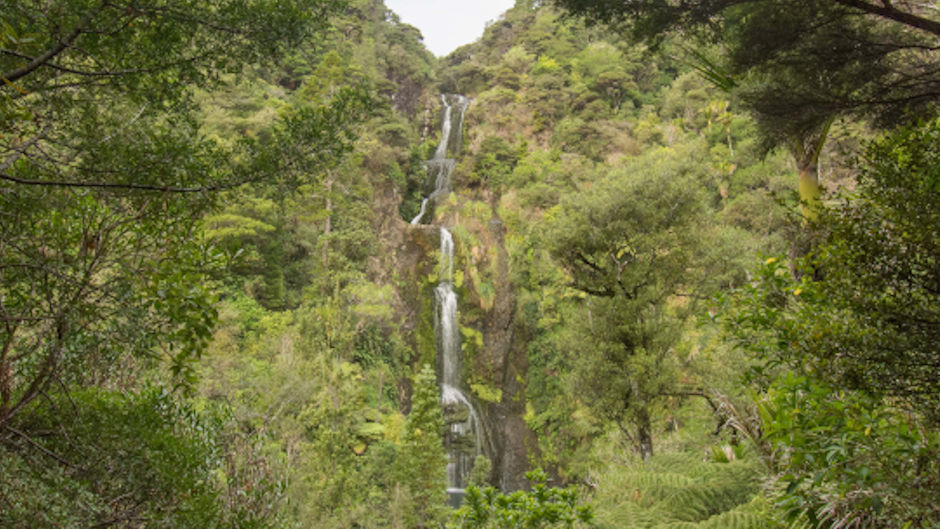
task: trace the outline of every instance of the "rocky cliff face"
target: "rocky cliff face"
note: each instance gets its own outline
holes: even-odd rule
[[[496,197],[487,191],[478,190],[472,194],[453,195],[438,208],[445,224],[453,226],[457,248],[457,266],[462,279],[459,290],[464,359],[464,377],[487,427],[487,455],[493,463],[491,481],[505,491],[527,487],[524,474],[528,469],[528,450],[535,445],[531,431],[522,419],[525,409],[525,385],[526,369],[525,344],[517,330],[516,317],[516,298],[510,278],[510,260],[505,244],[505,227],[495,210]]]
[[[394,310],[402,332],[415,352],[414,364],[435,363],[434,354],[432,278],[439,258],[440,226],[446,226],[452,231],[455,243],[455,285],[459,298],[459,315],[463,355],[463,379],[486,427],[484,450],[493,463],[490,481],[504,490],[515,490],[526,486],[523,474],[528,468],[527,447],[534,446],[531,433],[522,418],[525,411],[525,344],[518,341],[515,322],[516,300],[510,279],[509,256],[504,243],[505,227],[495,211],[496,198],[486,190],[475,189],[473,195],[459,189],[447,196],[439,198],[431,215],[424,220],[431,224],[411,225],[398,213],[402,198],[396,187],[387,179],[377,179],[374,188],[374,228],[379,240],[380,250],[370,263],[370,274],[376,283],[396,286]]]
[[[527,450],[535,445],[532,432],[522,419],[525,409],[525,379],[527,366],[525,346],[516,331],[516,299],[509,275],[509,256],[504,243],[504,224],[495,213],[488,225],[496,248],[497,259],[494,278],[495,302],[484,321],[483,356],[494,367],[494,375],[499,375],[499,386],[502,398],[496,406],[496,440],[498,444],[493,459],[493,468],[497,470],[499,487],[505,491],[522,489],[528,485],[523,476],[528,469]]]
[[[392,301],[394,320],[398,325],[398,331],[414,352],[412,363],[418,367],[426,363],[434,365],[433,328],[429,318],[434,314],[428,298],[431,294],[427,279],[433,272],[435,263],[434,257],[439,245],[439,233],[433,226],[411,226],[398,214],[401,197],[393,183],[386,179],[379,179],[374,186],[373,203],[375,210],[372,227],[377,235],[379,249],[369,262],[369,278],[378,285],[393,285],[395,295]],[[410,411],[411,385],[409,379],[398,380],[398,392],[401,398],[402,412]]]

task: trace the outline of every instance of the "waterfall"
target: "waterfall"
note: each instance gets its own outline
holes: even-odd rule
[[[420,211],[410,222],[411,225],[415,225],[419,224],[426,211],[427,204],[430,198],[424,198],[421,204]]]
[[[441,98],[444,110],[444,116],[442,122],[442,126],[441,141],[435,152],[434,159],[444,159],[446,156],[452,126],[451,121],[452,108],[448,102],[445,95],[441,93]]]
[[[482,453],[482,424],[468,396],[461,390],[460,367],[461,344],[458,320],[458,301],[454,286],[454,240],[449,230],[443,226],[439,227],[440,238],[440,263],[439,282],[434,291],[435,302],[434,329],[441,369],[441,403],[447,419],[447,429],[445,433],[445,447],[448,454],[447,475],[447,490],[452,504],[459,504],[476,455]],[[440,143],[436,149],[433,158],[425,163],[430,178],[434,177],[434,190],[423,200],[420,211],[410,224],[415,225],[420,223],[427,211],[428,203],[451,192],[451,179],[456,163],[455,159],[447,158],[448,151],[456,153],[461,149],[463,119],[470,100],[462,95],[452,95],[453,105],[449,102],[447,96],[441,95],[444,109]]]
[[[448,493],[459,500],[462,495],[475,456],[481,452],[482,426],[475,410],[468,397],[460,390],[460,342],[457,299],[453,284],[453,262],[454,242],[451,234],[445,227],[440,227],[440,271],[439,282],[434,292],[436,305],[435,322],[435,330],[442,367],[441,386],[441,402],[448,414],[460,417],[466,412],[466,419],[459,418],[450,423],[445,438],[449,461],[447,465]],[[468,440],[473,442],[472,451],[466,445]]]
[[[441,98],[444,109],[440,143],[436,149],[432,159],[425,161],[425,167],[434,178],[434,189],[422,202],[420,212],[409,223],[413,225],[420,224],[426,212],[428,202],[449,193],[451,189],[451,180],[456,164],[456,159],[447,158],[448,149],[455,153],[460,151],[462,140],[462,125],[466,110],[469,105],[469,99],[461,95],[454,95],[455,102],[453,106],[448,102],[447,97],[442,94]],[[454,118],[454,106],[457,110],[457,119]]]

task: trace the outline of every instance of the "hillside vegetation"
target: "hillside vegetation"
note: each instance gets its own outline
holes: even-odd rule
[[[377,0],[189,2],[171,9],[158,2],[68,2],[58,7],[27,1],[0,14],[0,470],[0,528],[549,528],[940,528],[940,375],[940,153],[936,13],[926,8],[883,6],[862,16],[847,2],[808,7],[797,16],[731,1],[725,10],[700,1],[664,14],[657,2],[521,1],[486,28],[481,38],[438,60],[423,47],[420,34]],[[441,226],[454,236],[453,288],[458,298],[462,388],[474,406],[470,413],[441,406],[437,284],[442,271]],[[475,412],[486,435],[460,447],[474,462],[462,508],[448,500],[445,442]],[[448,191],[432,197],[420,223],[410,224],[436,187],[429,161],[442,141],[455,164]],[[442,138],[445,106],[458,93],[471,100],[458,131]],[[772,15],[782,29],[820,20],[799,42],[754,23]],[[820,85],[802,69],[812,59]]]

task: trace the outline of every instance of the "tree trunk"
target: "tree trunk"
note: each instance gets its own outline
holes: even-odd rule
[[[11,403],[13,379],[13,361],[9,357],[10,350],[13,344],[16,327],[7,322],[6,329],[7,335],[0,353],[0,425],[6,422],[11,407]]]
[[[378,389],[376,410],[379,417],[381,413],[381,403],[383,390],[384,376],[384,371],[379,371]]]
[[[0,426],[5,422],[9,413],[11,402],[12,368],[11,363],[4,358],[0,360]]]
[[[328,179],[325,184],[326,190],[325,194],[326,198],[325,207],[326,211],[326,215],[323,232],[324,236],[322,250],[322,261],[324,270],[328,270],[329,266],[329,237],[331,233],[332,203],[332,199],[331,195],[332,191],[333,179]]]
[[[818,176],[818,163],[821,152],[833,121],[830,117],[826,122],[822,123],[816,131],[807,133],[801,137],[793,138],[789,144],[791,153],[794,157],[797,166],[799,178],[798,189],[801,202],[801,212],[804,224],[817,220],[821,202],[821,189]]]
[[[642,406],[637,410],[635,415],[637,432],[636,438],[637,448],[640,452],[641,458],[645,461],[653,456],[653,445],[651,431],[651,423],[649,413],[646,407]]]
[[[797,159],[797,163],[799,178],[799,183],[798,187],[801,204],[801,214],[804,222],[814,222],[818,217],[821,195],[821,190],[818,177],[818,156],[812,156],[807,159]]]

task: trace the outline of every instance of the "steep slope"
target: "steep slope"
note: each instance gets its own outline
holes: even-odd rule
[[[476,399],[483,403],[495,437],[494,480],[507,489],[523,486],[521,472],[537,460],[569,478],[579,475],[589,440],[604,428],[603,412],[585,401],[592,392],[576,388],[579,357],[589,360],[571,335],[572,322],[590,316],[589,301],[570,287],[571,278],[547,252],[551,244],[544,226],[555,218],[562,199],[577,197],[609,178],[639,178],[663,163],[693,167],[708,210],[702,222],[706,253],[698,256],[706,281],[687,280],[703,297],[745,278],[744,269],[759,251],[780,251],[786,214],[772,194],[789,192],[786,161],[773,156],[764,160],[756,145],[750,121],[732,113],[720,93],[670,54],[670,44],[657,51],[623,45],[615,36],[578,25],[537,2],[522,1],[486,29],[480,41],[461,48],[443,60],[439,78],[441,91],[467,94],[472,100],[465,119],[465,149],[453,176],[454,195],[439,205],[436,215],[452,223],[462,275],[461,325],[465,326],[465,377]],[[667,353],[674,367],[668,386],[701,387],[703,375],[690,367],[690,359]]]
[[[215,399],[234,399],[236,412],[258,437],[282,446],[268,455],[286,462],[280,471],[296,477],[288,492],[295,505],[325,505],[298,511],[320,523],[342,523],[366,505],[398,505],[395,516],[425,516],[429,499],[405,470],[389,463],[389,457],[411,458],[403,428],[412,406],[413,376],[425,364],[441,366],[436,349],[434,296],[442,225],[454,238],[453,287],[458,301],[462,383],[485,425],[485,452],[492,470],[476,475],[507,490],[525,488],[524,471],[544,464],[563,480],[583,479],[592,465],[591,441],[613,425],[602,404],[624,398],[606,395],[607,381],[586,388],[593,357],[572,329],[592,318],[591,300],[571,287],[572,277],[550,253],[552,232],[546,230],[563,206],[611,180],[643,178],[643,172],[679,165],[693,174],[704,198],[701,228],[709,243],[699,258],[705,278],[686,281],[704,296],[744,278],[743,264],[759,251],[780,248],[784,216],[770,194],[786,190],[785,164],[775,157],[761,161],[748,120],[731,112],[719,93],[664,52],[624,46],[611,36],[581,27],[536,2],[521,1],[474,43],[454,52],[436,68],[413,28],[402,24],[378,2],[355,2],[328,43],[299,52],[293,61],[264,74],[268,88],[248,90],[239,108],[243,121],[217,119],[216,133],[263,134],[264,116],[297,99],[328,99],[345,87],[369,82],[380,104],[342,165],[312,178],[292,197],[263,186],[234,197],[228,210],[208,220],[208,233],[238,254],[223,309],[223,321],[206,374],[205,395]],[[435,185],[424,163],[443,142],[441,92],[471,97],[467,111],[449,192],[438,194],[418,226],[410,223]],[[663,353],[669,368],[657,375],[660,385],[680,392],[712,382],[692,333]],[[650,411],[657,429],[683,400],[652,396]],[[377,472],[384,473],[380,492],[370,484],[348,498],[339,494]],[[670,314],[692,314],[692,303],[675,296],[668,300]],[[328,417],[337,430],[330,436],[309,421]],[[303,477],[324,470],[330,477],[313,485]],[[314,375],[307,380],[287,374],[294,367]],[[272,379],[264,369],[282,373]]]

